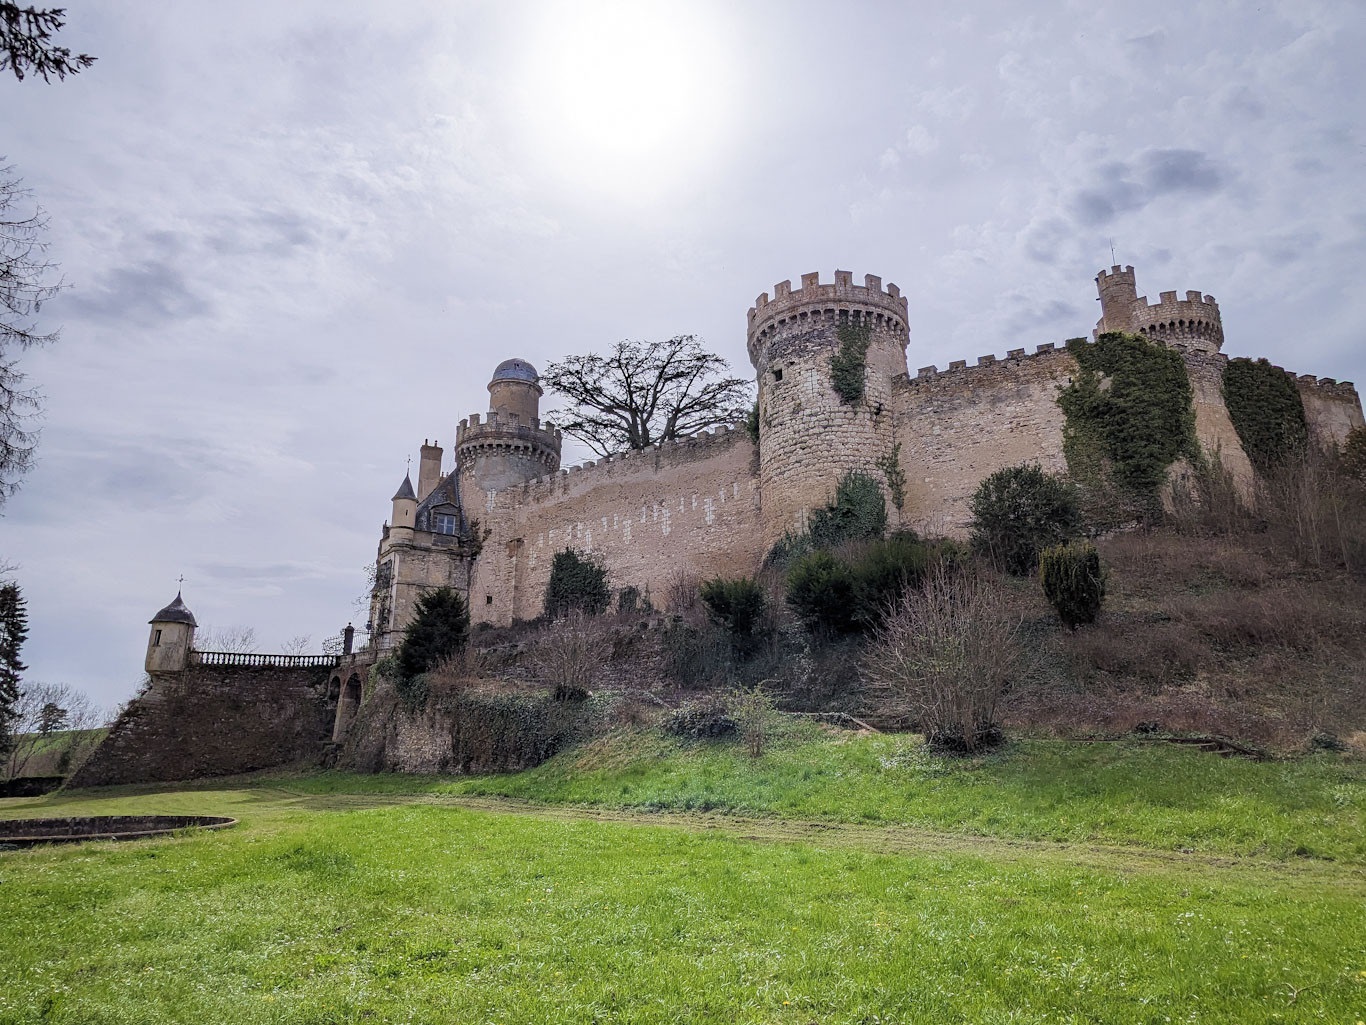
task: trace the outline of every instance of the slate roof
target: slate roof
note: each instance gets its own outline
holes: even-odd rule
[[[392,501],[396,501],[402,499],[416,500],[416,496],[414,488],[411,481],[410,474],[406,473],[404,480],[397,492],[393,497]]]
[[[443,477],[429,495],[419,504],[414,525],[418,530],[431,530],[430,515],[434,509],[445,506],[454,506],[459,517],[461,533],[468,527],[460,497],[457,469]]]
[[[192,613],[185,605],[179,591],[178,591],[174,601],[157,613],[149,623],[184,623],[197,628],[197,623]]]

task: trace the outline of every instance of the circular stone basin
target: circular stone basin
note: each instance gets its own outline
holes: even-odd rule
[[[127,840],[162,835],[185,829],[221,829],[236,825],[237,819],[213,816],[143,815],[139,816],[105,816],[66,818],[41,818],[0,820],[0,847],[98,840]]]

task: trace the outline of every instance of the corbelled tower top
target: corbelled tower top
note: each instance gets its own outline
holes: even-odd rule
[[[801,275],[801,288],[793,291],[790,279],[776,283],[772,300],[766,292],[759,295],[748,313],[747,343],[749,356],[756,369],[761,369],[763,341],[789,322],[823,313],[835,318],[851,316],[877,328],[879,332],[899,338],[903,354],[908,340],[908,306],[897,285],[889,283],[884,292],[880,276],[867,274],[863,286],[854,285],[852,272],[836,270],[833,284],[820,285],[818,271]]]
[[[524,359],[512,358],[499,363],[489,383],[490,403],[486,419],[475,413],[459,423],[457,430],[457,462],[463,489],[467,485],[480,492],[497,491],[558,470],[561,448],[561,432],[542,425],[539,419],[539,400],[543,393],[535,367]]]
[[[1220,352],[1224,339],[1220,312],[1215,297],[1192,290],[1185,293],[1185,299],[1178,300],[1176,291],[1161,292],[1159,303],[1149,304],[1146,296],[1138,297],[1134,268],[1114,266],[1108,271],[1102,270],[1096,279],[1102,310],[1094,335],[1115,331],[1134,333],[1165,343],[1208,352]]]

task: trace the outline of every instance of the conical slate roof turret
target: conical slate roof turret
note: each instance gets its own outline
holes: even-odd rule
[[[416,501],[417,499],[414,488],[411,481],[410,474],[406,473],[403,483],[393,497],[392,501],[396,501],[404,499]]]
[[[149,623],[183,623],[197,628],[197,623],[192,613],[184,603],[179,590],[174,601],[157,613]]]

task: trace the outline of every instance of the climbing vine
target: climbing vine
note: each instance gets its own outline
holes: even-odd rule
[[[837,335],[840,345],[830,362],[832,384],[843,404],[852,404],[863,398],[865,387],[866,355],[871,339],[871,330],[869,325],[845,320],[841,322],[837,330]]]
[[[902,443],[896,442],[890,451],[877,459],[876,466],[883,472],[894,505],[899,511],[904,508],[905,496],[906,475],[900,464],[899,456]]]
[[[1305,448],[1308,436],[1303,404],[1297,388],[1290,375],[1263,358],[1255,361],[1248,359],[1232,359],[1224,368],[1222,390],[1226,406],[1243,448],[1255,469],[1264,476]]]
[[[1199,458],[1191,387],[1181,355],[1176,351],[1133,335],[1107,332],[1093,345],[1080,338],[1068,340],[1067,349],[1079,363],[1079,371],[1057,399],[1065,415],[1064,452],[1072,476],[1093,494],[1135,501],[1139,515],[1156,512],[1159,492],[1169,466],[1180,457]]]

